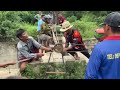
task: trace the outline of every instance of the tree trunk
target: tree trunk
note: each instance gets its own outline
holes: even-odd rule
[[[53,24],[58,24],[58,14],[59,12],[57,11],[53,11]]]

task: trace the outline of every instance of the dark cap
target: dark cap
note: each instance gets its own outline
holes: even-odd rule
[[[111,12],[113,13],[108,14],[103,24],[106,24],[113,27],[120,27],[120,13],[116,12]]]

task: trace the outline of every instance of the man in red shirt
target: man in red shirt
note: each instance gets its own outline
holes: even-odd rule
[[[88,59],[90,56],[87,49],[86,49],[81,36],[79,31],[75,29],[71,28],[74,26],[70,24],[69,21],[64,21],[62,24],[62,28],[59,30],[62,32],[64,32],[64,36],[66,40],[66,44],[64,50],[65,51],[69,51],[70,54],[75,57],[76,60],[80,59],[79,58],[76,52],[74,51],[81,51],[82,55],[83,53]],[[70,42],[71,46],[69,48],[69,44]]]

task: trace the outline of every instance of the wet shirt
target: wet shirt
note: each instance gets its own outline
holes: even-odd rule
[[[36,58],[37,57],[36,53],[33,53],[33,49],[35,48],[39,49],[41,46],[41,44],[40,44],[35,40],[31,37],[30,36],[27,42],[27,43],[22,42],[24,41],[19,41],[17,45],[18,53],[18,57],[19,61],[21,59],[27,58],[28,59]]]

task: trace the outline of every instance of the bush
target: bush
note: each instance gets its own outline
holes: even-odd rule
[[[77,62],[70,61],[66,62],[66,64],[58,64],[52,63],[48,65],[47,63],[45,64],[43,64],[39,65],[39,67],[36,72],[33,67],[34,66],[28,65],[25,71],[22,75],[23,76],[27,77],[31,79],[34,79],[32,78],[37,79],[84,79],[84,75],[86,67],[86,63],[85,61]],[[46,71],[63,71],[61,72],[65,71],[67,73],[63,74],[52,74],[46,75]],[[47,68],[48,67],[50,68]]]
[[[34,16],[35,12],[31,11],[0,11],[0,22],[1,20],[0,25],[0,36],[10,37],[12,37],[10,36],[15,37],[15,32],[21,25],[20,26],[21,22],[24,22],[22,21],[27,22],[31,22],[31,19],[35,17]],[[32,31],[34,27],[31,26],[30,28],[32,28]],[[35,33],[31,32],[29,33],[33,34]],[[22,25],[24,26],[23,23]],[[25,25],[26,27],[26,24]]]
[[[27,22],[31,23],[34,18],[34,17],[36,13],[35,11],[23,11],[19,13],[20,18],[21,16],[22,22],[24,22],[29,23]]]
[[[36,39],[37,39],[37,26],[35,25],[33,25],[29,23],[21,23],[20,27],[18,28],[22,28],[26,30],[29,35]]]
[[[27,67],[24,74],[23,72],[22,74],[23,76],[27,76],[27,78],[35,79],[35,77],[36,73],[34,71],[32,66],[31,65],[27,65]]]
[[[8,37],[17,38],[15,36],[15,32],[19,26],[17,23],[9,21],[10,20],[5,20],[5,22],[4,20],[0,26],[1,28],[0,27],[1,36],[4,37]]]
[[[27,30],[29,35],[33,36],[36,40],[37,38],[37,31],[36,33],[37,27],[37,23],[36,21],[34,25],[31,24],[31,22],[34,18],[34,16],[35,16],[37,12],[35,11],[0,11],[0,36],[11,37],[11,36],[15,38],[15,33],[18,28],[22,28]],[[76,28],[80,31],[82,36],[84,37],[82,38],[92,38],[94,33],[95,29],[98,28],[103,21],[105,17],[106,13],[107,15],[107,10],[106,12],[102,11],[95,12],[94,10],[94,12],[86,11],[68,11],[64,12],[64,15],[69,18],[66,19],[71,22],[74,26]],[[60,27],[57,28],[57,29],[59,33],[59,29]],[[98,14],[99,12],[100,14],[100,15]]]
[[[11,37],[15,36],[14,33],[14,32],[17,27],[16,23],[20,22],[21,18],[17,15],[19,14],[14,11],[0,11],[0,22],[1,20],[0,25],[0,32],[1,36],[5,37],[9,37],[13,36]]]
[[[78,19],[77,18],[76,16],[73,16],[69,17],[66,19],[70,22],[74,22]]]
[[[80,21],[78,20],[72,23],[73,24],[75,28],[79,30],[83,38],[93,38],[95,29],[98,28],[97,24],[98,23],[94,22],[86,21],[88,22],[84,21]]]
[[[80,21],[89,22],[95,22],[95,18],[96,18],[94,14],[90,13],[86,13],[82,15],[82,18],[80,18]]]
[[[12,22],[16,22],[16,23],[21,21],[22,19],[23,18],[19,17],[19,12],[13,11],[6,11],[4,12],[5,18],[5,20],[10,20]]]

